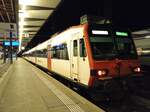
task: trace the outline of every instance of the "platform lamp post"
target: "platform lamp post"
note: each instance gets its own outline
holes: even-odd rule
[[[10,64],[14,63],[13,62],[12,51],[12,32],[14,28],[14,25],[12,24],[10,24],[10,39],[9,37],[10,41]]]

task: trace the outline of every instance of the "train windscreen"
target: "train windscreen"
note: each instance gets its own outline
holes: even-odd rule
[[[94,36],[96,37],[90,37],[90,39],[91,47],[94,59],[108,59],[115,56],[116,55],[114,43],[112,38],[108,37],[100,37]]]
[[[136,59],[137,57],[137,55],[136,50],[134,46],[133,41],[131,38],[124,38],[116,37],[115,40],[117,48],[117,53],[119,57],[119,58],[124,59],[129,59],[127,58],[131,59],[129,58]]]
[[[116,58],[123,59],[135,59],[137,58],[137,54],[134,46],[132,38],[128,37],[128,35],[123,34],[121,34],[125,36],[121,36],[119,35],[113,36],[109,35],[105,36],[107,35],[91,35],[90,37],[90,41],[93,57],[95,60],[112,59]]]

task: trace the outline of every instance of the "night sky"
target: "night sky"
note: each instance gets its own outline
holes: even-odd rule
[[[149,28],[150,26],[150,8],[148,1],[144,0],[97,0],[62,0],[62,2],[61,3],[49,18],[41,28],[40,30],[28,45],[28,49],[35,46],[38,43],[40,43],[50,38],[50,34],[51,35],[57,32],[60,32],[71,26],[80,24],[80,17],[85,14],[90,15],[106,17],[111,19],[114,25],[118,26],[127,27],[131,29],[131,31],[141,30],[142,29]]]

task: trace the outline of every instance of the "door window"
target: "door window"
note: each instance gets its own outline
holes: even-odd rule
[[[73,43],[73,55],[76,56],[78,55],[78,51],[77,40],[74,40]]]
[[[83,39],[80,39],[80,57],[86,57],[86,53],[85,44]]]

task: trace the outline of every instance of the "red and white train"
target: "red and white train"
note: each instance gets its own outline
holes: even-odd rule
[[[129,78],[132,79],[136,78],[142,75],[141,72],[141,68],[139,63],[135,46],[133,40],[129,31],[125,29],[115,28],[109,25],[102,25],[90,24],[86,23],[78,26],[74,26],[68,29],[61,33],[57,34],[53,36],[48,40],[40,44],[28,51],[23,54],[26,59],[51,71],[58,74],[63,77],[69,80],[85,87],[100,90],[106,89],[107,84],[112,85],[113,87],[114,80],[118,80],[123,81]]]

